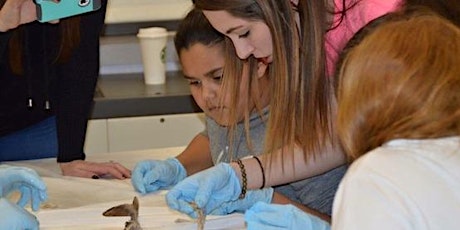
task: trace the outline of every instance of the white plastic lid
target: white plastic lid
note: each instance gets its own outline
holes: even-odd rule
[[[163,27],[149,27],[147,28],[143,28],[139,29],[137,36],[138,37],[147,37],[151,38],[167,36],[168,34],[167,29]]]

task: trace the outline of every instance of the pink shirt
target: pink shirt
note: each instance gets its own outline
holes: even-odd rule
[[[350,9],[346,11],[346,15],[339,26],[326,34],[325,43],[327,72],[328,76],[332,76],[334,74],[335,68],[339,55],[351,37],[361,28],[374,19],[379,17],[389,12],[395,11],[403,0],[360,0],[357,4]],[[335,11],[341,11],[342,5],[342,0],[335,0],[337,7],[340,7]],[[336,14],[333,22],[339,22],[341,14]],[[351,0],[347,0],[345,4],[350,4]]]

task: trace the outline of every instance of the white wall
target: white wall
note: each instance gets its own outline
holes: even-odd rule
[[[85,145],[85,152],[89,154],[164,147],[183,146],[187,145],[196,134],[204,130],[204,114],[186,114],[140,117],[91,120],[89,121]],[[192,7],[192,0],[108,0],[108,7],[106,17],[106,24],[173,20],[181,20]],[[126,73],[134,73],[143,71],[139,44],[136,36],[116,36],[102,37],[100,49],[101,53],[101,74]],[[180,69],[173,42],[174,34],[171,30],[167,46],[166,66],[168,71],[176,71]]]
[[[108,7],[106,17],[106,24],[124,23],[143,22],[170,20],[181,20],[192,7],[192,0],[108,0]],[[134,35],[129,36],[110,36],[101,38],[101,74],[126,73],[138,73],[143,71],[140,49],[137,37]],[[167,46],[166,54],[166,71],[176,71],[180,70],[180,66],[178,62],[176,52],[174,48],[173,40],[174,32],[170,30],[170,34]]]
[[[100,53],[101,51],[100,62],[101,65],[100,70],[100,74],[129,73],[139,73],[143,72],[142,60],[138,38],[135,36],[110,36],[101,38]],[[173,42],[174,32],[170,32],[166,49],[166,71],[177,71],[181,69]]]

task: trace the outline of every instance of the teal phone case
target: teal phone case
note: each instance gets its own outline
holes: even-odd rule
[[[37,7],[37,20],[41,22],[47,22],[76,15],[85,13],[97,10],[101,7],[101,0],[61,0],[58,2],[51,0],[35,0]]]

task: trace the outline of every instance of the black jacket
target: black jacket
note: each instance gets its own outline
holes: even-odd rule
[[[54,62],[60,44],[59,37],[60,31],[57,25],[35,22],[21,26],[25,33],[23,48],[24,55],[23,62],[24,75],[14,75],[11,71],[8,59],[8,52],[17,52],[8,49],[8,42],[11,37],[11,32],[0,33],[0,137],[27,127],[52,116],[56,115],[59,151],[57,158],[58,162],[68,162],[73,160],[86,158],[83,149],[87,123],[92,106],[92,101],[99,72],[99,37],[103,26],[107,1],[103,1],[103,7],[97,11],[82,15],[80,32],[81,43],[73,52],[69,61],[65,63],[58,63]],[[50,100],[51,110],[44,109],[46,100]],[[28,97],[33,99],[33,107],[28,109]]]

